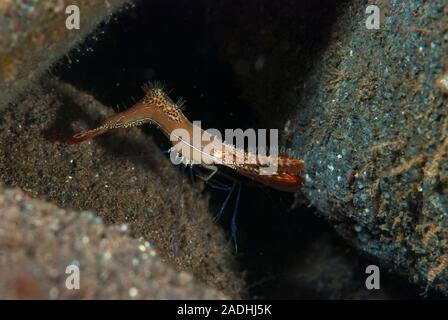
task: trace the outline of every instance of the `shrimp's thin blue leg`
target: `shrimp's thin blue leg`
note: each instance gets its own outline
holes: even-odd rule
[[[238,207],[240,199],[241,191],[241,183],[239,183],[238,188],[238,190],[235,205],[231,223],[231,236],[234,242],[235,246],[235,250],[236,252],[238,251],[237,234],[237,225],[236,223]]]
[[[231,189],[231,187],[223,183],[216,180],[215,181],[211,180],[209,180],[206,184],[213,188],[219,190],[226,191],[230,191]]]
[[[228,203],[235,188],[235,184],[233,184],[225,200],[218,213],[215,217],[214,222],[219,221],[220,217],[221,218],[224,211]]]

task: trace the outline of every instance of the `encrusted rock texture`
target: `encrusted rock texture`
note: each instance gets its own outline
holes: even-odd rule
[[[435,289],[448,294],[448,98],[434,81],[448,72],[448,4],[444,0],[426,1],[360,1],[346,2],[318,1],[297,6],[295,2],[286,0],[273,3],[248,1],[233,16],[220,14],[232,8],[221,1],[216,9],[217,25],[226,26],[220,30],[222,60],[230,62],[243,90],[242,95],[256,107],[264,126],[284,128],[283,142],[295,154],[306,161],[306,183],[304,195],[349,243],[370,256],[382,266],[404,275],[425,290]],[[370,30],[365,27],[367,5],[376,4],[381,10],[380,30]],[[256,10],[257,19],[252,19]]]
[[[32,83],[47,72],[51,65],[67,53],[70,48],[79,43],[102,22],[107,22],[114,12],[125,9],[133,3],[123,0],[103,0],[99,1],[81,0],[68,1],[64,0],[37,0],[23,1],[5,0],[0,2],[0,89],[2,96],[0,103],[0,111],[8,102],[13,100],[17,93],[33,85]],[[80,10],[80,29],[70,30],[66,28],[66,20],[68,16],[65,11],[68,5],[77,5]]]
[[[101,219],[91,212],[87,211],[82,212],[59,208],[47,202],[30,198],[26,193],[17,189],[6,189],[0,185],[0,209],[2,221],[0,227],[0,299],[222,299],[226,298],[223,294],[198,283],[190,273],[184,271],[179,272],[167,265],[148,241],[135,239],[129,236],[129,230],[118,225],[113,227],[105,225]],[[71,280],[70,276],[75,275],[73,269],[66,269],[69,265],[79,267],[79,289],[75,289],[76,282]]]
[[[29,93],[6,108],[2,114],[0,124],[0,180],[10,187],[19,187],[32,197],[48,200],[62,207],[81,211],[90,210],[103,219],[105,224],[123,225],[132,237],[149,242],[159,254],[161,260],[180,272],[188,272],[195,276],[196,281],[220,290],[222,294],[232,298],[240,297],[243,291],[243,282],[233,263],[232,255],[234,248],[225,237],[223,231],[215,224],[208,208],[208,197],[201,194],[201,184],[195,184],[194,189],[184,176],[180,175],[150,138],[137,129],[105,136],[94,141],[70,147],[54,142],[61,136],[90,127],[114,111],[102,105],[93,98],[67,85],[60,84],[56,81],[46,81],[40,85],[35,85],[33,93]],[[42,230],[30,230],[29,238],[45,231],[48,226],[42,226]],[[48,252],[54,256],[58,254],[51,247]],[[3,251],[13,255],[14,248]],[[89,267],[94,268],[93,261],[88,261]],[[50,215],[44,220],[50,223]],[[124,267],[123,273],[129,273]],[[100,247],[94,252],[101,252]]]

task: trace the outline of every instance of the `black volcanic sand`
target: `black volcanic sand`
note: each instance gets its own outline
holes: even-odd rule
[[[89,211],[80,212],[58,208],[53,204],[31,198],[19,189],[5,189],[0,185],[0,210],[2,218],[0,228],[0,299],[163,299],[222,299],[223,295],[198,283],[189,272],[178,272],[165,264],[148,241],[133,239],[122,226],[106,226],[102,220]],[[78,265],[80,275],[79,290],[67,290],[66,280],[73,272],[65,273],[68,265]]]
[[[167,263],[179,271],[191,272],[200,282],[217,289],[229,297],[238,298],[242,292],[243,281],[232,263],[233,246],[225,238],[221,229],[212,222],[213,215],[208,209],[208,198],[201,194],[201,184],[196,184],[192,189],[190,182],[177,173],[175,168],[148,136],[143,135],[139,129],[132,129],[125,132],[115,132],[75,146],[68,146],[51,142],[58,135],[67,136],[74,132],[91,127],[112,112],[91,97],[78,91],[72,87],[53,81],[47,81],[30,94],[7,108],[0,118],[0,180],[8,187],[19,187],[32,197],[48,200],[64,208],[72,208],[76,210],[91,210],[108,224],[125,225],[132,237],[148,241]]]

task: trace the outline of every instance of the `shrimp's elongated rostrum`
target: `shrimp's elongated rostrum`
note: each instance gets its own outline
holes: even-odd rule
[[[263,184],[282,191],[293,192],[300,190],[303,184],[304,161],[291,156],[282,154],[262,155],[245,151],[227,143],[190,122],[182,113],[180,103],[174,103],[159,85],[149,84],[143,87],[145,94],[144,98],[127,110],[106,118],[101,125],[93,129],[77,133],[67,140],[66,143],[73,144],[89,139],[113,129],[134,127],[149,123],[157,125],[171,141],[173,145],[172,149],[182,156],[189,164],[212,165],[222,165],[230,168],[251,179]],[[271,173],[262,173],[266,166],[274,161],[277,169]],[[189,137],[200,136],[199,142],[195,143],[181,134],[183,132],[187,132]]]

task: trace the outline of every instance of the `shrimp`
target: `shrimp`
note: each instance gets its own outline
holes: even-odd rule
[[[190,164],[198,164],[208,167],[218,165],[229,167],[244,176],[259,183],[281,191],[290,192],[298,192],[304,184],[303,174],[305,169],[303,160],[284,154],[268,155],[262,155],[237,148],[209,133],[187,119],[181,110],[182,102],[174,103],[159,84],[148,84],[142,87],[146,95],[130,109],[115,114],[105,119],[98,127],[77,133],[64,141],[68,144],[76,144],[114,129],[135,127],[148,123],[156,125],[171,141],[173,145],[171,149],[181,155],[184,161]],[[179,130],[183,130],[193,137],[195,133],[200,133],[201,138],[198,145],[178,134]],[[276,161],[277,165],[276,171],[269,174],[262,174],[263,170],[270,161]],[[235,162],[235,157],[244,160]]]

